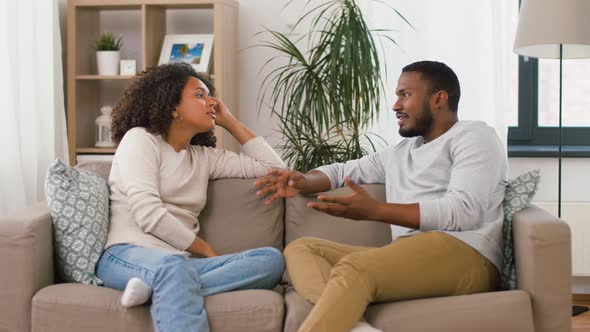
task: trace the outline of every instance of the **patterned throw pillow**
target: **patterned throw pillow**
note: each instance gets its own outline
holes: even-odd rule
[[[539,169],[534,169],[519,176],[515,179],[509,181],[505,191],[505,198],[503,202],[504,213],[503,230],[504,256],[502,275],[502,288],[508,290],[517,288],[517,280],[514,255],[512,224],[512,216],[518,211],[529,206],[532,199],[537,190],[540,177],[540,173]]]
[[[53,223],[55,253],[57,257],[57,267],[58,275],[65,281],[85,284],[102,285],[102,281],[95,276],[95,268],[105,245],[108,227],[109,213],[109,189],[103,178],[91,172],[79,171],[67,165],[58,158],[48,169],[45,187],[46,196]]]

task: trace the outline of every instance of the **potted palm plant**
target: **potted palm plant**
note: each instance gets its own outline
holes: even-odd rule
[[[118,68],[120,57],[120,50],[122,46],[122,36],[115,40],[115,36],[111,33],[105,31],[96,41],[96,50],[98,75],[118,75]]]
[[[307,171],[321,165],[359,158],[376,149],[375,143],[383,139],[368,132],[368,127],[381,109],[380,101],[383,82],[380,75],[382,67],[372,32],[368,26],[358,5],[354,0],[329,0],[302,14],[294,29],[306,18],[311,20],[311,30],[297,41],[293,41],[282,33],[268,29],[262,33],[270,34],[270,38],[258,46],[273,48],[279,54],[268,60],[265,66],[275,66],[264,78],[258,100],[259,112],[266,104],[271,110],[271,114],[278,119],[283,140],[282,144],[283,158],[296,170]],[[305,54],[296,43],[306,39],[309,46]],[[411,26],[409,22],[396,10],[391,8],[395,15]],[[391,37],[384,36],[387,40],[396,43]],[[278,59],[283,60],[276,66]]]

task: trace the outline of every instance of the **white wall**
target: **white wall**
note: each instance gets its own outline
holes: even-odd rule
[[[291,33],[291,27],[296,21],[303,8],[304,1],[296,1],[283,11],[286,1],[268,0],[241,0],[240,5],[239,18],[240,64],[240,99],[239,103],[241,120],[250,128],[259,135],[265,136],[272,145],[277,145],[280,135],[276,134],[277,125],[270,117],[270,110],[264,107],[259,114],[257,107],[257,100],[262,81],[270,67],[268,67],[262,72],[264,63],[276,53],[269,49],[255,46],[260,44],[265,39],[265,35],[255,35],[266,28],[284,33]],[[294,34],[299,34],[302,32],[297,30]]]
[[[461,78],[463,94],[460,104],[460,115],[462,119],[475,119],[484,120],[498,129],[500,135],[504,138],[505,128],[496,124],[502,123],[503,114],[496,110],[506,108],[504,103],[511,101],[516,105],[515,97],[506,98],[511,93],[516,94],[505,82],[512,79],[516,85],[516,75],[504,77],[505,72],[516,73],[508,68],[516,65],[516,55],[509,61],[500,61],[497,53],[509,54],[514,33],[508,30],[495,27],[506,21],[511,22],[518,5],[502,7],[492,0],[477,2],[466,0],[454,0],[447,2],[428,0],[403,1],[398,0],[358,1],[368,18],[368,23],[372,28],[393,30],[376,34],[385,34],[395,39],[400,46],[395,46],[384,38],[376,38],[377,43],[385,49],[384,57],[389,68],[381,74],[386,87],[380,119],[371,130],[394,144],[400,140],[391,107],[395,97],[394,91],[401,68],[405,65],[418,60],[433,59],[447,63]],[[240,1],[240,41],[243,49],[255,44],[254,34],[266,26],[286,32],[285,22],[304,13],[300,8],[292,8],[297,4],[301,5],[306,1],[296,1],[284,10],[282,6],[286,1]],[[241,115],[256,107],[255,99],[262,76],[257,76],[263,63],[275,53],[268,50],[255,49],[244,52],[241,56]],[[272,133],[273,125],[259,126],[256,116],[241,116],[250,126],[261,129],[263,134]],[[389,6],[400,10],[414,26],[415,30],[403,22]],[[490,37],[495,35],[508,36],[505,40]],[[505,11],[512,15],[499,15]],[[516,24],[504,24],[514,28]],[[495,34],[501,29],[504,34]],[[503,45],[502,49],[492,46]],[[444,22],[462,22],[461,24]],[[315,0],[320,3],[326,0]],[[445,21],[439,19],[445,16]]]
[[[511,178],[515,177],[527,170],[537,168],[541,169],[541,182],[537,193],[535,197],[535,201],[540,202],[556,202],[558,182],[557,178],[558,170],[558,163],[556,158],[509,158],[509,174]],[[565,158],[562,162],[562,201],[570,203],[590,203],[590,195],[589,191],[590,187],[590,161],[586,158]]]
[[[262,81],[271,67],[266,67],[262,73],[264,63],[277,53],[270,49],[259,47],[252,47],[261,43],[266,35],[255,35],[267,28],[284,33],[290,33],[292,24],[296,22],[300,15],[312,8],[314,4],[325,2],[327,0],[314,0],[311,5],[305,7],[306,1],[295,1],[288,6],[284,7],[288,0],[258,0],[254,1],[240,0],[240,47],[243,51],[240,55],[240,114],[241,120],[258,134],[264,136],[274,145],[279,142],[280,135],[276,132],[278,128],[276,123],[270,116],[270,110],[266,108],[261,109],[260,114],[257,108],[257,99]],[[396,127],[396,121],[391,110],[393,92],[388,89],[385,93],[382,113],[379,120],[372,129],[389,142],[395,143],[400,140]],[[390,85],[395,84],[401,70],[401,66],[393,66],[387,77],[383,77],[384,83]],[[300,29],[289,35],[293,41],[306,31],[303,24]],[[360,1],[361,7],[367,10],[373,10],[367,3]],[[302,42],[296,45],[306,51],[306,43]],[[394,57],[398,57],[400,53],[396,53]],[[389,26],[386,28],[399,28]]]

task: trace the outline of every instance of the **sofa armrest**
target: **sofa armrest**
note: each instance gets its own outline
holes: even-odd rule
[[[54,283],[52,228],[51,217],[46,202],[42,201],[15,215],[0,218],[0,272],[0,322],[0,331],[31,331],[31,305],[33,296],[42,288]]]
[[[571,237],[570,230],[567,224],[544,210],[535,206],[531,206],[516,213],[513,218],[513,223],[515,259],[518,283],[518,288],[527,291],[530,295],[533,308],[535,331],[539,332],[560,331],[569,331],[571,323],[571,279],[572,275],[571,258]]]

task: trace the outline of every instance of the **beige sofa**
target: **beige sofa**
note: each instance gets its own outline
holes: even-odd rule
[[[519,289],[463,296],[433,298],[370,305],[365,316],[371,324],[386,331],[516,331],[561,332],[570,331],[571,290],[570,281],[571,272],[570,233],[567,225],[539,208],[533,206],[517,213],[514,218],[514,231]],[[73,331],[153,331],[148,305],[127,309],[119,304],[121,292],[107,288],[57,282],[54,276],[51,220],[46,204],[42,202],[19,214],[0,219],[0,331],[68,332]],[[251,180],[228,179],[209,182],[207,207],[201,217],[203,237],[223,254],[256,247],[272,246],[283,250],[284,245],[302,236],[315,236],[356,245],[381,246],[391,241],[390,227],[382,223],[345,220],[323,215],[304,206],[312,197],[301,197],[275,202],[268,207],[255,195]],[[261,290],[238,291],[206,297],[206,307],[212,331],[295,332],[313,306],[285,282],[283,286],[273,291]],[[364,186],[376,197],[384,199],[383,187],[379,185]],[[107,174],[109,165],[89,165],[98,173]]]

